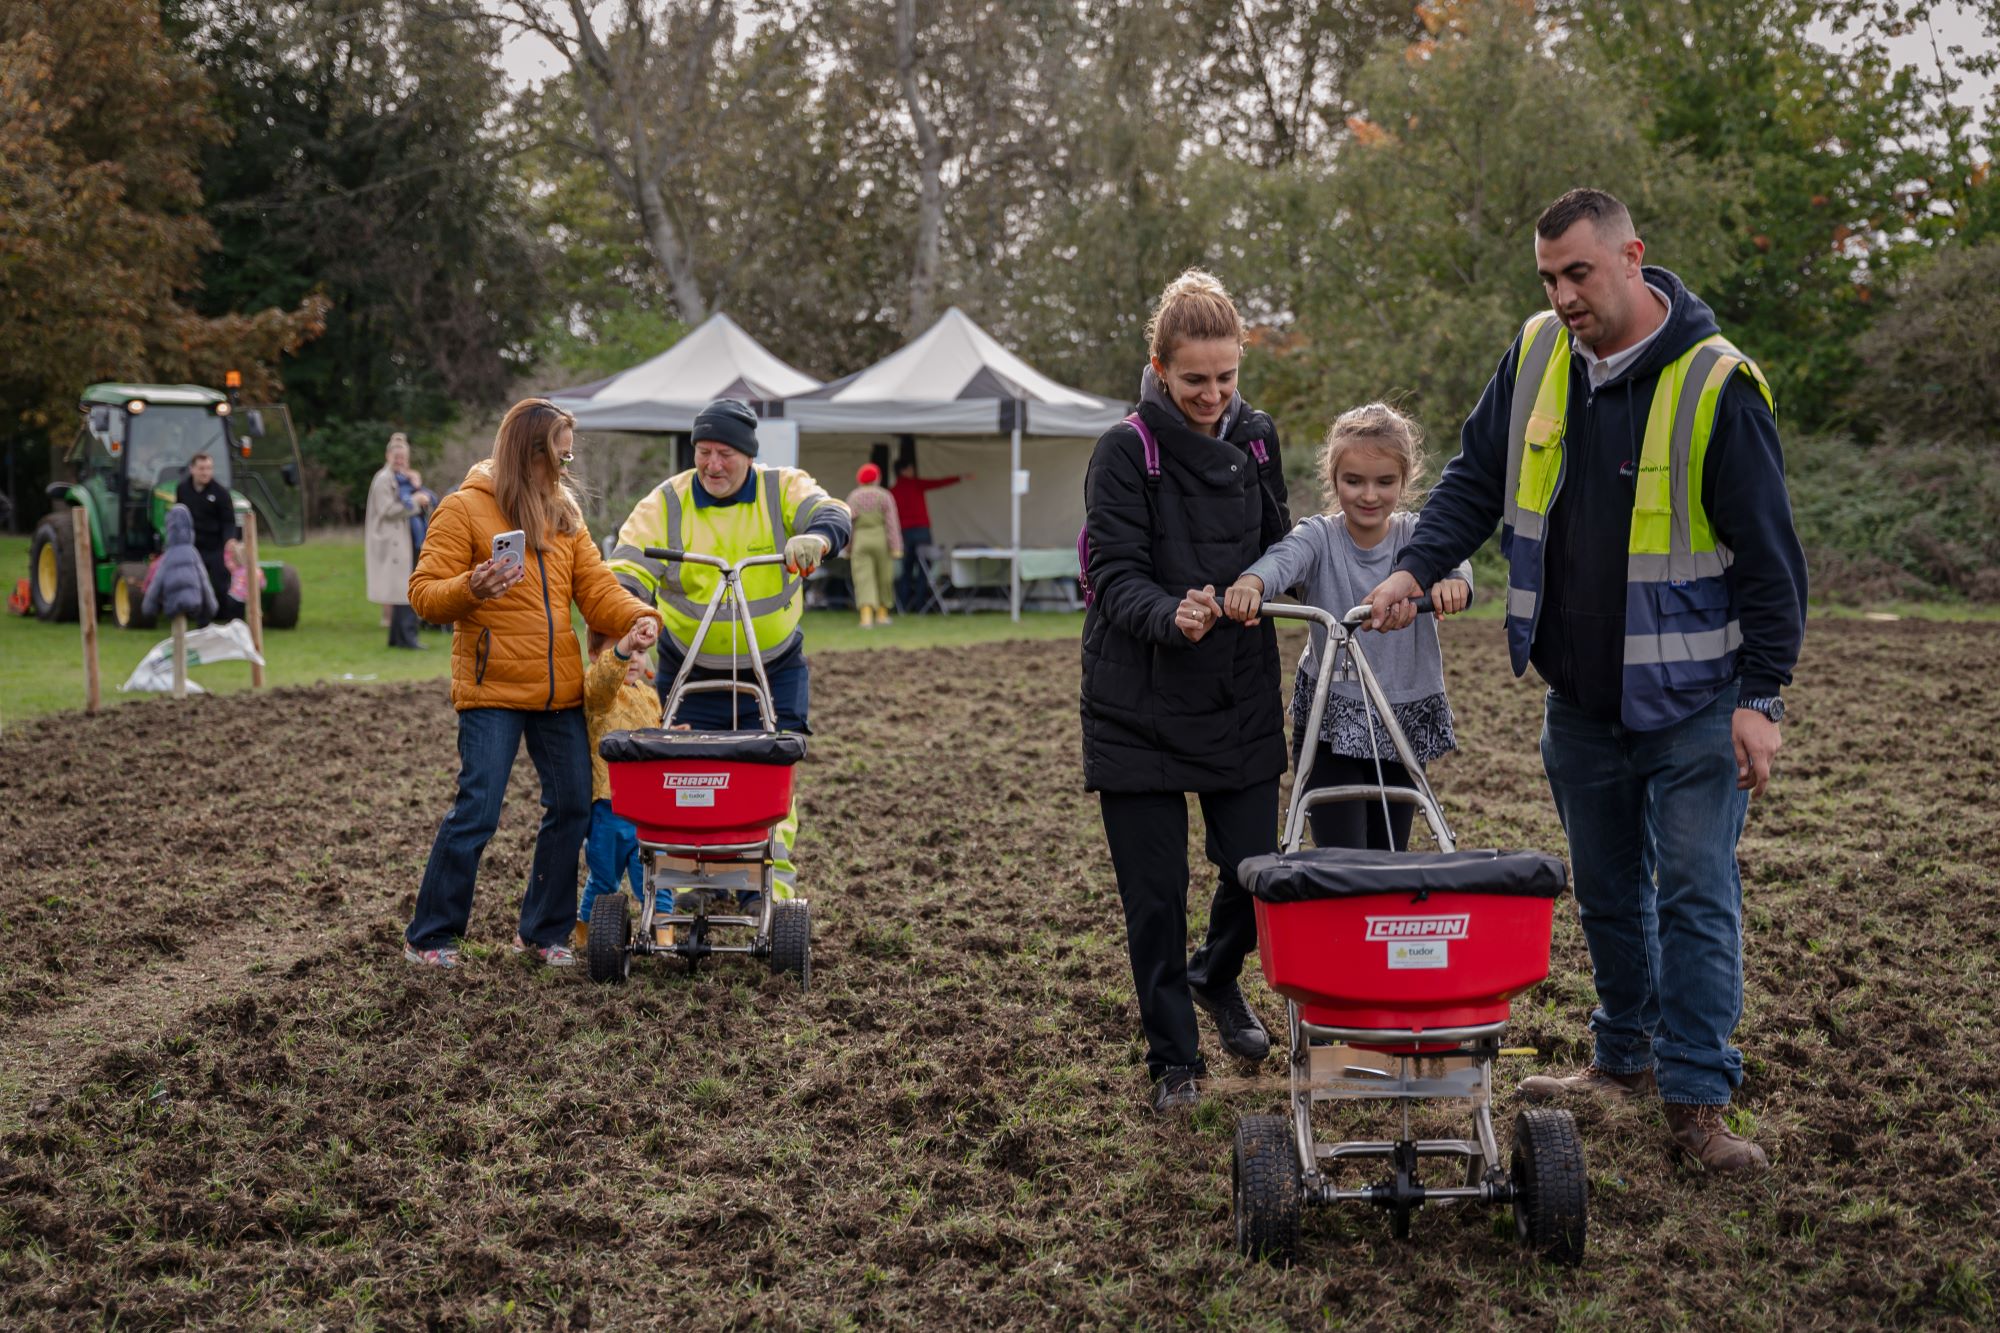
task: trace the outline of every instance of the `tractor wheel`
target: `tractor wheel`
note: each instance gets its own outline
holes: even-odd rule
[[[72,518],[68,509],[62,509],[45,516],[36,527],[31,543],[29,577],[32,604],[37,617],[45,622],[74,621],[79,617]]]
[[[1582,1262],[1587,1228],[1587,1175],[1582,1145],[1570,1111],[1553,1108],[1537,1108],[1521,1111],[1516,1121],[1511,1167],[1511,1179],[1517,1239],[1542,1258],[1569,1266]]]
[[[630,898],[621,893],[603,893],[594,900],[592,918],[589,924],[586,949],[588,970],[592,980],[599,983],[623,983],[629,975],[631,956]]]
[[[810,910],[808,901],[798,899],[776,901],[773,907],[771,943],[771,968],[774,973],[790,972],[797,975],[802,991],[809,988],[811,967],[810,952]]]
[[[287,563],[280,566],[278,589],[267,604],[263,618],[265,628],[292,629],[298,624],[302,594],[301,580],[296,568]]]
[[[112,597],[113,619],[120,629],[152,629],[155,624],[155,617],[144,613],[143,605],[146,564],[135,562],[120,565],[115,578]]]
[[[1290,1118],[1273,1115],[1250,1115],[1238,1120],[1233,1155],[1233,1206],[1236,1242],[1240,1253],[1247,1258],[1267,1261],[1281,1267],[1290,1266],[1297,1256],[1302,1200],[1302,1186],[1296,1145]]]

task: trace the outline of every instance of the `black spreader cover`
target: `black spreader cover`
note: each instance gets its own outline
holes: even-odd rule
[[[608,733],[600,740],[599,753],[608,762],[630,762],[687,760],[723,761],[791,767],[801,761],[806,753],[805,737],[794,733],[735,732],[709,733],[652,728]]]
[[[1269,903],[1287,903],[1350,896],[1401,893],[1419,897],[1438,892],[1471,893],[1555,898],[1567,888],[1566,868],[1561,859],[1537,852],[1484,849],[1452,852],[1399,852],[1338,848],[1313,848],[1289,854],[1266,854],[1244,859],[1237,868],[1241,882],[1257,898]]]

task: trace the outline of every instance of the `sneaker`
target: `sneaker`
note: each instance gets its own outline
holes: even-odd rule
[[[1530,1102],[1547,1102],[1566,1095],[1579,1094],[1603,1097],[1615,1101],[1625,1101],[1640,1097],[1656,1096],[1658,1091],[1655,1071],[1651,1068],[1631,1073],[1616,1073],[1602,1069],[1593,1062],[1574,1075],[1563,1077],[1535,1075],[1522,1080],[1518,1086],[1519,1093]]]
[[[460,952],[458,948],[450,946],[423,950],[419,950],[406,943],[403,953],[405,960],[418,965],[449,969],[458,967],[460,959]]]
[[[1214,1020],[1223,1048],[1245,1061],[1258,1062],[1268,1057],[1271,1038],[1235,981],[1224,985],[1205,990],[1191,985],[1190,990],[1194,1003]]]
[[[529,946],[527,951],[536,957],[545,965],[551,967],[573,967],[576,962],[575,952],[568,946],[563,944],[544,946],[539,945]]]
[[[1708,1171],[1754,1173],[1768,1170],[1768,1158],[1760,1146],[1730,1130],[1725,1118],[1727,1105],[1691,1105],[1668,1103],[1664,1106],[1666,1119],[1674,1145],[1684,1154]]]
[[[1157,1113],[1165,1114],[1170,1112],[1194,1109],[1200,1102],[1198,1079],[1203,1071],[1198,1066],[1168,1066],[1153,1086],[1150,1097],[1151,1108]]]

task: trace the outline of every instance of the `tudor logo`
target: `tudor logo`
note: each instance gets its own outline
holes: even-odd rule
[[[702,789],[715,790],[726,789],[729,785],[729,773],[665,773],[663,787],[668,790]]]
[[[1367,932],[1365,937],[1368,941],[1463,940],[1469,936],[1469,914],[1430,916],[1367,917]]]

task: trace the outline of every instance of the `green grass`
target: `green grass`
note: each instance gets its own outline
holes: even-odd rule
[[[266,632],[267,686],[322,682],[446,678],[450,668],[449,636],[425,634],[429,651],[418,653],[388,649],[377,606],[366,600],[361,542],[350,539],[316,539],[298,547],[265,547],[264,557],[282,559],[298,567],[303,585],[300,625],[294,630]],[[85,696],[79,628],[73,623],[51,624],[12,615],[0,617],[0,730],[40,714],[83,707]],[[1035,613],[1014,626],[1003,612],[899,618],[888,627],[861,630],[853,613],[809,612],[806,619],[807,643],[816,651],[965,644],[1014,638],[1069,639],[1080,634],[1080,613]],[[106,616],[99,620],[101,694],[106,706],[144,695],[121,693],[118,688],[165,631],[122,631]],[[225,693],[250,687],[248,663],[224,663],[197,668],[192,677],[210,691]],[[0,585],[9,589],[28,572],[28,537],[0,537]]]

